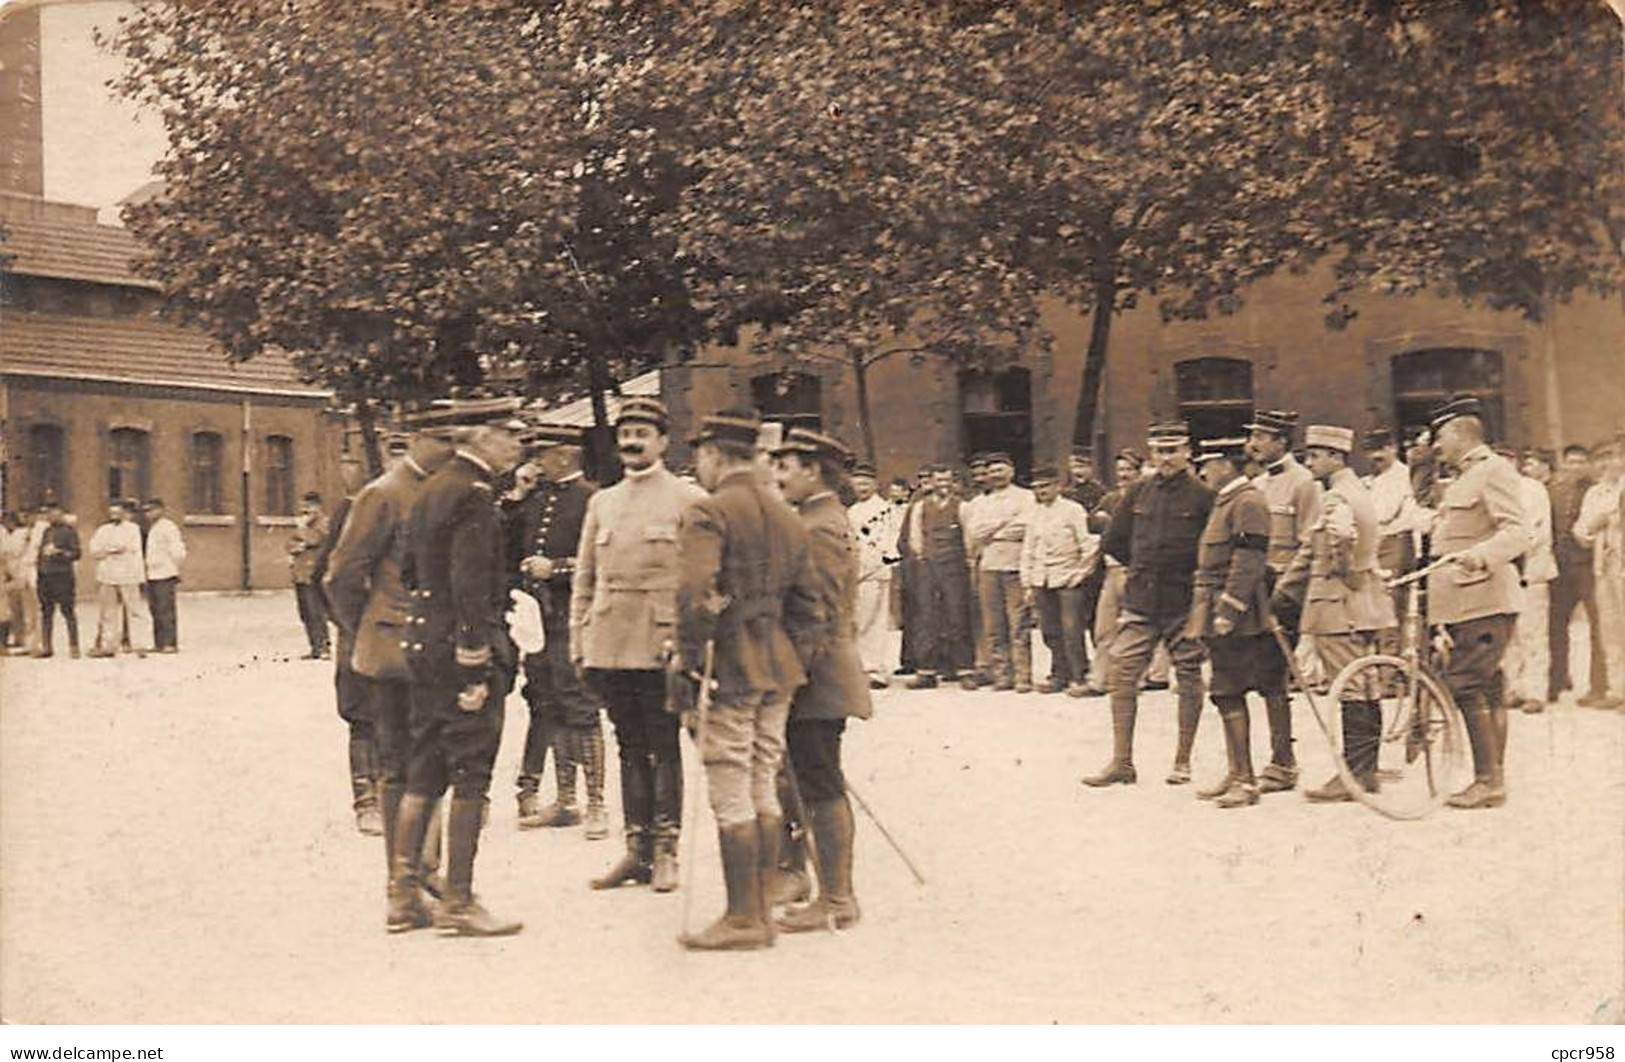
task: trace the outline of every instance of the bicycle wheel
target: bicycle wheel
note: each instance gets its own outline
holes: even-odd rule
[[[1344,728],[1339,726],[1332,742],[1343,781],[1363,804],[1390,818],[1407,820],[1425,817],[1451,794],[1470,785],[1475,775],[1463,718],[1446,690],[1431,673],[1420,669],[1413,679],[1404,658],[1375,654],[1355,660],[1337,673],[1327,698],[1331,704],[1341,705],[1345,699],[1378,703],[1381,711],[1380,725],[1356,729],[1357,739],[1376,742],[1374,788],[1357,783],[1351,762],[1364,769],[1374,762],[1369,746],[1345,748]]]

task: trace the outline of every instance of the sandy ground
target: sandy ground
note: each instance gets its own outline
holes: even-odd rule
[[[587,843],[578,830],[518,832],[511,789],[526,719],[513,696],[476,883],[492,909],[524,919],[523,935],[495,942],[384,934],[381,843],[353,832],[342,726],[332,710],[331,664],[293,659],[303,646],[290,596],[182,599],[182,655],[108,661],[0,660],[0,1016],[11,1022],[137,1023],[424,1022],[1584,1022],[1622,1019],[1624,797],[1621,717],[1562,705],[1542,716],[1514,716],[1508,760],[1512,797],[1506,808],[1394,824],[1356,806],[1313,807],[1292,793],[1223,813],[1160,781],[1174,741],[1171,695],[1145,698],[1138,747],[1141,784],[1091,792],[1077,783],[1110,749],[1104,701],[958,691],[881,693],[875,719],[848,732],[852,779],[920,863],[929,884],[920,888],[861,816],[856,877],[866,919],[850,933],[784,939],[763,953],[690,956],[675,946],[683,899],[635,889],[593,894],[584,883],[617,853],[618,840]],[[708,811],[700,827],[693,919],[708,920],[722,904]],[[1306,780],[1319,783],[1330,760],[1305,706],[1297,726]],[[1224,752],[1212,713],[1197,744],[1198,781],[1220,771]]]

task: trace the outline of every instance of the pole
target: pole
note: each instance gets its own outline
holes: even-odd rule
[[[922,886],[926,884],[924,877],[899,843],[886,828],[868,803],[848,778],[846,782],[846,789],[865,814],[876,827],[892,849],[899,857],[915,879],[917,884]]]

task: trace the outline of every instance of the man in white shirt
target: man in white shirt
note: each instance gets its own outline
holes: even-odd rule
[[[172,654],[178,652],[178,632],[176,598],[180,568],[187,552],[183,537],[176,523],[167,515],[162,498],[150,498],[142,505],[148,521],[146,548],[146,571],[153,622],[155,649],[161,653]]]
[[[129,621],[131,641],[139,657],[145,657],[145,649],[151,640],[151,617],[145,600],[140,591],[146,576],[140,529],[130,518],[124,503],[115,501],[108,505],[108,521],[97,528],[89,543],[89,554],[97,562],[96,575],[98,586],[98,627],[96,644],[88,656],[105,658],[114,656],[121,634],[121,606]]]
[[[1020,564],[1020,582],[1036,608],[1042,637],[1053,657],[1052,678],[1041,688],[1044,693],[1066,692],[1071,697],[1086,696],[1089,662],[1085,642],[1085,583],[1098,564],[1099,538],[1088,529],[1088,514],[1078,502],[1061,496],[1057,470],[1047,467],[1034,470],[1032,481],[1035,500],[1022,545]]]
[[[850,481],[856,500],[848,509],[848,518],[856,538],[859,566],[855,612],[859,654],[871,688],[884,688],[889,681],[890,619],[890,591],[893,567],[897,559],[892,550],[898,537],[901,511],[877,493],[876,469],[871,464],[859,463],[850,474]]]
[[[976,586],[982,621],[982,632],[995,690],[1032,691],[1031,647],[1032,614],[1020,581],[1021,546],[1034,504],[1033,492],[1013,484],[1014,464],[1008,455],[1000,452],[987,455],[987,476],[992,489],[974,505],[965,520],[966,548],[976,559]]]
[[[23,649],[31,654],[42,648],[42,608],[38,593],[38,567],[42,545],[50,525],[47,506],[41,505],[19,531],[24,535],[19,558],[21,569],[20,577],[23,585]]]
[[[1625,512],[1625,439],[1615,438],[1594,450],[1601,479],[1587,490],[1573,531],[1574,539],[1592,551],[1596,600],[1601,642],[1604,649],[1607,689],[1603,696],[1588,696],[1579,702],[1585,706],[1616,710],[1625,705]]]
[[[1521,606],[1512,639],[1501,664],[1506,682],[1505,697],[1508,707],[1520,707],[1527,713],[1537,713],[1544,710],[1549,681],[1550,625],[1550,585],[1558,572],[1552,550],[1552,502],[1542,479],[1528,473],[1537,465],[1549,479],[1551,461],[1537,451],[1526,451],[1521,465],[1511,448],[1496,448],[1520,469],[1520,499],[1534,543],[1521,559]]]

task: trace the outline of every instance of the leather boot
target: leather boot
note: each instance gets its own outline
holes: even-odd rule
[[[653,786],[654,838],[652,890],[663,893],[674,891],[679,887],[680,879],[678,860],[683,792],[681,761],[661,758],[655,761],[651,769]]]
[[[539,794],[536,790],[522,788],[517,795],[517,824],[520,829],[532,829],[541,827],[543,823],[541,819],[541,806]]]
[[[381,815],[378,809],[378,796],[376,782],[378,771],[374,744],[370,735],[363,736],[352,733],[349,742],[349,759],[351,774],[353,808],[358,832],[370,836],[380,836],[383,830]]]
[[[1201,715],[1202,694],[1200,689],[1188,689],[1186,683],[1182,682],[1178,691],[1178,733],[1174,761],[1164,782],[1172,785],[1187,784],[1192,778],[1190,760]]]
[[[447,827],[447,879],[448,895],[435,916],[435,925],[441,935],[486,937],[514,935],[522,929],[522,923],[498,918],[489,912],[480,904],[473,891],[473,869],[485,807],[485,800],[454,797],[451,801]]]
[[[444,846],[444,809],[441,801],[436,800],[430,810],[428,829],[422,844],[419,864],[420,868],[419,881],[424,892],[437,901],[446,896],[447,886],[442,870]]]
[[[1239,712],[1244,715],[1247,711],[1244,696],[1223,696],[1215,695],[1211,699],[1219,711],[1225,734],[1227,762],[1226,772],[1218,781],[1197,791],[1196,798],[1203,800],[1213,800],[1227,793],[1238,774],[1236,748],[1231,736],[1231,724],[1227,721],[1230,714]],[[1248,757],[1250,765],[1250,749],[1248,749]]]
[[[382,780],[379,785],[380,811],[382,823],[386,871],[386,881],[393,870],[395,843],[395,834],[399,818],[399,808],[405,793],[404,785],[397,781]]]
[[[1112,759],[1099,773],[1082,778],[1083,784],[1093,787],[1102,787],[1114,784],[1131,784],[1137,782],[1137,774],[1132,763],[1132,745],[1137,706],[1134,694],[1122,695],[1112,693],[1111,706],[1114,751]]]
[[[757,820],[759,833],[758,842],[759,871],[761,879],[760,892],[763,900],[761,915],[764,921],[770,922],[773,906],[795,901],[787,899],[777,899],[776,894],[785,888],[782,878],[787,873],[780,866],[785,836],[785,822],[782,817],[759,815]]]
[[[650,881],[652,891],[663,893],[675,891],[680,887],[680,870],[678,858],[678,850],[680,835],[676,828],[668,824],[657,825],[653,845]]]
[[[809,810],[819,858],[819,897],[810,903],[790,909],[777,922],[778,928],[787,933],[817,931],[833,925],[835,929],[845,929],[857,923],[861,915],[852,884],[854,821],[849,799],[844,795],[837,800],[815,803]]]
[[[804,902],[811,897],[811,883],[806,872],[805,832],[810,828],[807,824],[792,824],[787,820],[781,819],[775,859],[770,863],[764,862],[766,878],[763,887],[765,901],[769,909],[787,904]],[[786,766],[781,772],[779,786],[781,807],[791,808],[794,804],[786,781],[790,767]]]
[[[1357,766],[1351,765],[1351,771],[1366,791],[1375,793],[1379,788],[1379,763],[1382,739],[1382,712],[1380,703],[1372,701],[1354,702],[1354,711],[1359,723],[1359,735],[1360,753]]]
[[[760,917],[761,905],[757,819],[719,827],[719,838],[727,897],[726,912],[710,926],[696,934],[685,934],[679,937],[680,945],[691,950],[753,950],[771,946],[773,939],[771,929]]]
[[[1497,742],[1491,713],[1481,694],[1463,707],[1463,715],[1471,746],[1475,771],[1475,781],[1465,789],[1447,798],[1447,802],[1452,808],[1470,809],[1500,806],[1506,799],[1494,764]]]
[[[622,857],[603,874],[590,880],[590,887],[594,890],[606,890],[626,884],[649,884],[652,878],[652,837],[646,827],[628,824],[625,829],[626,849]]]
[[[586,791],[585,836],[587,840],[598,840],[608,837],[609,829],[604,800],[605,762],[605,748],[603,734],[600,726],[596,721],[589,726],[569,729],[574,749],[583,771]]]
[[[626,853],[602,875],[590,880],[590,888],[597,890],[615,888],[625,884],[647,884],[651,881],[653,860],[654,774],[648,754],[631,751],[620,756],[620,783],[626,844]]]
[[[1250,743],[1250,718],[1243,696],[1226,697],[1221,708],[1221,721],[1223,726],[1227,755],[1230,765],[1230,782],[1225,791],[1213,798],[1217,806],[1224,808],[1247,806],[1258,803],[1259,793],[1252,767]]]
[[[403,793],[394,813],[395,829],[391,850],[392,857],[386,907],[386,931],[394,933],[427,927],[431,922],[431,915],[422,895],[420,858],[428,828],[437,806],[437,801],[417,794]]]

